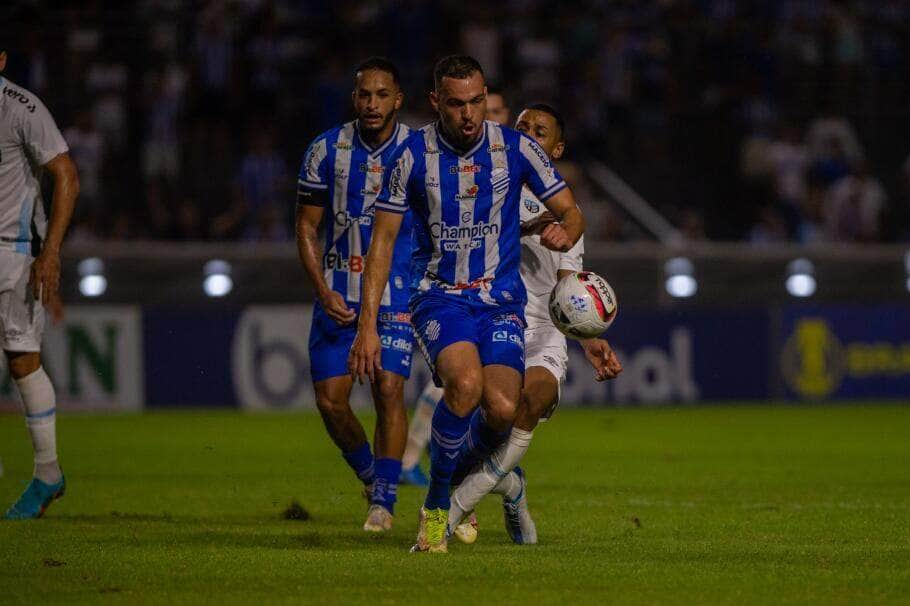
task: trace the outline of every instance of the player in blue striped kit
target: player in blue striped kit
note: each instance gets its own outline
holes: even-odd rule
[[[376,202],[376,219],[363,282],[364,291],[357,337],[348,363],[354,375],[374,377],[382,371],[381,338],[377,328],[382,293],[389,269],[400,260],[393,246],[409,211],[413,213],[414,246],[410,308],[418,340],[444,392],[445,405],[435,408],[431,435],[431,482],[421,514],[416,551],[445,552],[450,481],[466,439],[491,451],[505,440],[516,413],[524,369],[523,343],[525,291],[520,275],[520,194],[525,184],[559,220],[544,228],[540,241],[551,250],[568,251],[581,236],[585,223],[567,186],[539,146],[527,136],[485,120],[486,90],[482,67],[470,56],[449,56],[437,63],[430,100],[440,119],[411,135],[396,151],[391,160],[396,162]],[[483,405],[483,414],[471,416],[478,403]]]
[[[394,244],[396,261],[380,294],[378,314],[370,317],[379,325],[383,371],[374,376],[371,387],[378,416],[372,451],[363,428],[348,404],[353,382],[345,363],[356,332],[356,321],[360,306],[364,256],[369,245],[374,217],[374,203],[393,152],[411,131],[396,119],[403,101],[397,68],[385,59],[373,57],[357,67],[352,98],[357,119],[319,135],[306,151],[298,182],[297,240],[300,259],[314,286],[318,299],[314,308],[309,344],[312,376],[318,407],[330,436],[364,486],[370,505],[364,531],[381,532],[391,528],[407,428],[403,386],[410,373],[414,341],[408,306],[409,262],[411,243],[410,216],[404,217],[404,227]]]

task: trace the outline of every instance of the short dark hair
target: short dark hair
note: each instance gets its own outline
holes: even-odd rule
[[[549,104],[545,103],[535,103],[527,106],[525,109],[539,111],[549,114],[554,118],[560,131],[561,137],[565,139],[565,122],[560,112],[556,108]]]
[[[448,77],[461,79],[469,77],[472,73],[479,72],[483,77],[483,71],[479,62],[472,57],[465,55],[449,55],[441,59],[435,64],[433,75],[435,88],[439,90],[443,78]]]
[[[400,73],[396,65],[387,58],[379,56],[371,56],[356,67],[355,75],[368,70],[376,70],[385,72],[391,75],[394,83],[400,87]]]

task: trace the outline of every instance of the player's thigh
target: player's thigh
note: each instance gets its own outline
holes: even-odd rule
[[[431,368],[436,384],[440,386],[451,383],[464,371],[473,369],[476,379],[480,380],[479,371],[480,365],[477,353],[477,321],[471,307],[454,296],[426,296],[417,301],[413,307],[411,317],[417,343]]]
[[[515,370],[520,378],[525,369],[524,344],[524,319],[520,306],[508,307],[500,306],[494,309],[486,310],[478,316],[476,330],[478,334],[477,341],[478,351],[482,366],[499,365],[506,366]]]
[[[45,310],[40,300],[36,300],[33,290],[29,286],[32,258],[27,255],[8,251],[0,251],[0,347],[6,352],[9,360],[11,354],[23,354],[12,356],[18,360],[10,365],[14,377],[19,378],[36,370],[40,362],[40,349],[45,323]],[[21,376],[17,376],[19,371],[24,372]]]
[[[568,359],[566,338],[549,321],[545,323],[530,322],[525,332],[525,353],[526,361],[525,384],[522,396],[522,404],[516,424],[523,429],[530,429],[543,417],[557,405],[559,400],[560,385],[566,375]]]
[[[558,402],[559,394],[559,381],[551,369],[539,366],[532,366],[526,370],[524,377],[524,386],[522,390],[521,403],[515,422],[515,426],[528,431],[533,430],[546,412]]]
[[[316,384],[331,379],[348,375],[347,359],[356,335],[356,325],[340,325],[326,315],[318,304],[314,309],[308,346],[310,361],[310,368],[312,380]]]
[[[522,386],[523,375],[513,367],[500,364],[491,364],[483,366],[483,394],[482,401],[488,423],[498,430],[505,431],[512,423],[517,413]]]

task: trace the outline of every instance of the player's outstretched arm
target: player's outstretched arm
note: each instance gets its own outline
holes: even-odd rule
[[[349,325],[355,320],[356,314],[353,310],[349,308],[341,294],[333,290],[326,282],[322,268],[322,252],[319,240],[318,228],[324,213],[324,208],[318,205],[298,203],[296,217],[296,234],[298,254],[301,262],[310,279],[314,286],[318,300],[329,317],[340,325]]]
[[[544,201],[545,206],[554,214],[558,221],[545,226],[541,233],[541,244],[554,251],[565,252],[569,251],[584,233],[585,225],[585,220],[570,189],[566,187]]]
[[[404,215],[393,212],[387,212],[377,209],[374,220],[370,245],[365,262],[365,269],[362,286],[361,310],[358,322],[358,331],[349,356],[349,371],[362,383],[367,379],[374,380],[377,372],[382,370],[381,363],[381,348],[376,325],[382,295],[388,280],[394,247]]]
[[[58,293],[60,273],[60,251],[65,234],[71,221],[80,187],[77,169],[68,153],[62,153],[49,160],[44,166],[54,180],[54,190],[47,232],[41,251],[31,266],[30,284],[36,299],[46,305]]]

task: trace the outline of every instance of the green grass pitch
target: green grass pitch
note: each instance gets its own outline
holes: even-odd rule
[[[500,505],[490,497],[479,508],[480,538],[473,547],[453,543],[447,556],[410,553],[422,491],[402,487],[395,529],[390,535],[375,539],[359,530],[366,514],[357,483],[329,441],[316,414],[249,416],[230,412],[174,412],[127,416],[62,416],[58,421],[60,447],[69,493],[38,522],[0,523],[0,604],[70,602],[111,603],[478,604],[807,604],[910,603],[910,407],[891,405],[848,406],[737,406],[708,408],[563,410],[539,430],[526,461],[531,505],[542,542],[536,547],[514,547],[503,532]],[[0,481],[0,500],[4,507],[18,495],[30,473],[30,448],[21,416],[0,416],[0,453],[6,470]],[[294,497],[312,514],[308,521],[282,519],[282,512]]]

